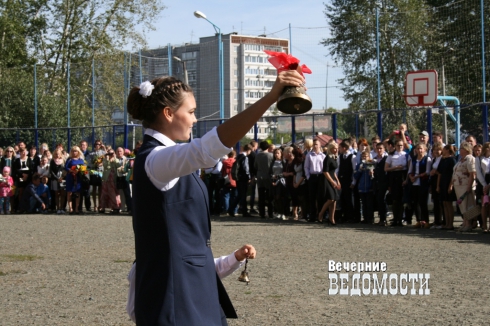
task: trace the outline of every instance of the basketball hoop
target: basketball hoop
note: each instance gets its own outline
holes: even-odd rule
[[[438,79],[436,70],[422,70],[418,71],[408,72],[405,79],[405,93],[403,96],[407,105],[412,107],[429,106],[433,106],[437,101],[438,88],[437,83]]]

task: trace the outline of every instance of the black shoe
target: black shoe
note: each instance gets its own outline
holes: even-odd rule
[[[403,227],[403,224],[399,222],[398,223],[396,222],[392,222],[394,223],[390,224],[390,227]]]
[[[252,215],[248,213],[244,213],[243,215],[242,213],[242,217],[252,217]]]
[[[252,214],[259,214],[259,212],[258,211],[254,209],[250,209],[249,213]]]
[[[265,215],[260,215],[260,217],[261,219],[265,219],[266,218]]]
[[[235,214],[233,213],[228,212],[227,214],[232,217],[235,217]]]

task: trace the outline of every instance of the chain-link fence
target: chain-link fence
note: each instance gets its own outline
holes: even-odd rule
[[[287,50],[310,67],[314,74],[306,76],[308,92],[313,102],[313,110],[303,117],[284,117],[269,111],[248,134],[248,138],[268,139],[277,144],[322,132],[342,139],[350,135],[370,137],[376,134],[385,137],[402,122],[407,123],[412,134],[431,129],[447,134],[447,142],[456,141],[456,133],[475,135],[482,142],[488,139],[488,113],[484,105],[490,80],[489,51],[485,51],[485,44],[490,45],[490,4],[479,0],[465,0],[448,3],[440,7],[405,3],[379,2],[356,7],[357,12],[350,18],[341,1],[331,1],[326,11],[328,26],[314,27],[291,26],[259,36],[222,35],[222,56],[220,61],[220,46],[217,35],[199,39],[199,43],[166,46],[152,50],[98,54],[91,60],[73,62],[63,58],[43,64],[18,68],[0,68],[0,146],[10,145],[21,139],[30,144],[49,143],[64,143],[67,147],[85,138],[91,144],[96,137],[106,142],[131,148],[133,138],[140,139],[141,130],[132,135],[133,124],[140,125],[127,114],[126,101],[130,89],[144,81],[163,76],[174,76],[188,82],[194,91],[198,107],[197,114],[199,122],[192,132],[196,138],[220,123],[218,119],[227,119],[245,109],[269,90],[274,80],[274,69],[267,61],[262,49]],[[409,70],[433,69],[438,71],[438,94],[457,97],[460,101],[460,125],[455,125],[458,115],[457,103],[439,101],[428,115],[427,108],[407,108],[403,102],[404,76]],[[336,24],[336,19],[344,19],[343,24]]]

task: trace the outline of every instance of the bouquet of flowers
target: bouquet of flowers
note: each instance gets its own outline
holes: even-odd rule
[[[79,175],[81,176],[86,175],[89,173],[86,166],[81,164],[77,165],[75,165],[70,168],[70,174],[71,172],[74,176]]]
[[[125,156],[127,156],[127,158],[131,160],[131,159],[135,159],[135,155],[136,156],[133,150],[132,152],[131,152]]]
[[[101,177],[102,177],[102,173],[96,170],[91,170],[89,171],[90,175],[97,175]]]
[[[363,169],[369,170],[369,172],[374,171],[374,169],[376,165],[376,161],[374,160],[363,160],[361,166],[362,170]],[[371,175],[371,179],[374,179],[374,175],[372,173]]]
[[[0,175],[0,183],[7,183],[8,181],[8,180],[4,178],[4,177]]]
[[[102,155],[100,156],[94,156],[93,161],[94,162],[92,162],[94,166],[98,167],[99,166],[103,163],[104,156]]]

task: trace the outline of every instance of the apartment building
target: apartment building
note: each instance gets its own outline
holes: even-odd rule
[[[182,62],[185,62],[189,83],[194,91],[198,108],[196,115],[199,120],[207,120],[207,122],[200,125],[199,130],[195,130],[197,137],[216,125],[218,121],[208,121],[220,118],[219,93],[219,55],[218,35],[200,38],[198,44],[186,44],[179,46],[167,46],[162,48],[145,51],[141,53],[142,64],[136,66],[132,71],[133,78],[138,79],[141,73],[143,80],[151,79],[157,76],[172,75],[184,81],[184,71]],[[267,55],[262,51],[267,50],[289,53],[289,40],[285,39],[271,38],[264,36],[248,36],[233,33],[222,35],[223,48],[224,118],[227,119],[241,112],[261,98],[270,90],[276,78],[277,73],[275,68],[268,62]],[[258,123],[258,138],[266,138],[271,132],[269,124],[264,121]],[[247,136],[253,139],[253,130]],[[264,116],[271,115],[271,108]],[[181,61],[173,58],[178,57]]]

